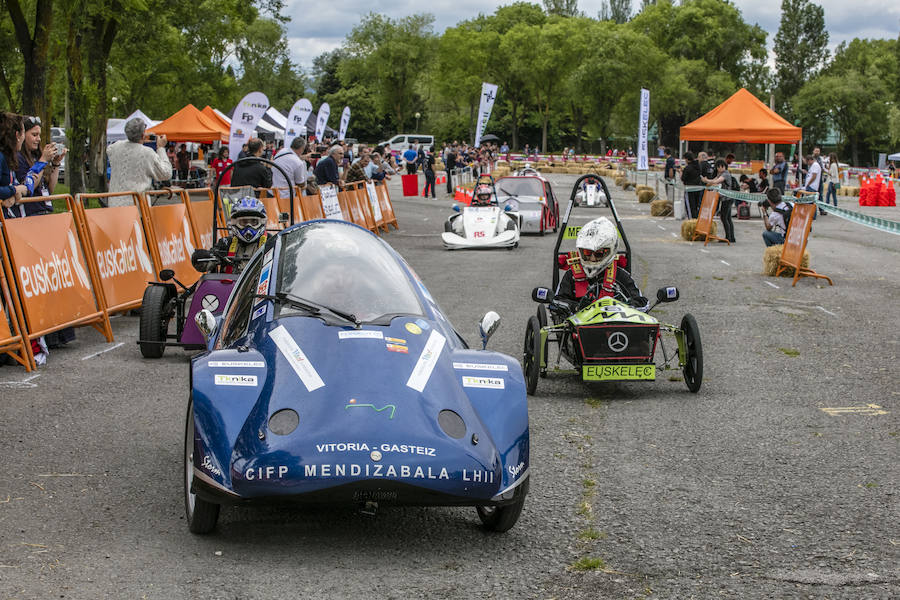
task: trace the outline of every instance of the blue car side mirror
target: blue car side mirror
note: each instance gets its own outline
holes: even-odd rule
[[[506,206],[505,204],[504,211],[506,212],[510,212],[514,209],[513,208],[511,205],[507,204]]]
[[[454,204],[452,207],[452,209],[456,212],[460,212],[460,207],[458,204]]]

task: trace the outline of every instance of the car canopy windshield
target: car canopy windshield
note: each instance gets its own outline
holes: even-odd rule
[[[277,294],[283,293],[352,314],[362,322],[387,321],[394,315],[423,315],[421,304],[406,273],[384,243],[369,233],[354,226],[337,222],[318,222],[282,235],[277,287]],[[281,314],[301,310],[284,303]]]
[[[536,177],[507,177],[499,180],[496,184],[497,189],[500,195],[509,196],[532,196],[539,197],[544,196],[543,180]]]

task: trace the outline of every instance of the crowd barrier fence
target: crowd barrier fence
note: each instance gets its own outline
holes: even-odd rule
[[[164,269],[172,269],[175,273],[175,278],[183,284],[190,287],[201,275],[192,266],[191,257],[199,241],[194,239],[184,196],[180,193],[167,190],[152,190],[144,193],[139,199],[145,224],[149,229],[148,237],[154,241],[151,245],[151,254],[157,267],[157,272]],[[170,204],[151,204],[151,199],[164,196],[178,201]]]
[[[802,260],[811,227],[817,208],[815,203],[796,203],[792,211],[789,225],[776,273],[778,277],[787,267],[794,268],[792,287],[795,286],[800,277],[809,277],[825,279],[833,286],[833,282],[828,276],[817,273],[812,269],[801,267]]]
[[[722,241],[726,241],[730,246],[730,241],[712,234],[711,231],[713,218],[717,211],[719,196],[718,191],[713,189],[709,189],[704,191],[697,222],[690,241],[703,237],[705,247],[711,240]]]
[[[24,324],[15,308],[12,298],[12,294],[7,280],[6,269],[0,267],[0,354],[6,354],[12,357],[17,362],[25,367],[27,372],[33,371],[36,367],[30,344],[26,343],[25,336],[21,334],[24,330]],[[7,262],[3,254],[3,262],[5,267]],[[1,241],[0,246],[4,246]]]

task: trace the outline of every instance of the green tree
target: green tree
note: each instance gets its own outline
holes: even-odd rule
[[[53,29],[54,3],[50,0],[37,0],[24,5],[18,0],[5,0],[6,8],[10,17],[23,66],[22,73],[23,77],[21,107],[23,113],[40,116],[44,122],[49,122],[50,108],[47,92],[48,71],[50,66],[50,49],[51,33]],[[4,65],[0,70],[1,82],[10,100],[10,105],[15,107],[6,73],[7,69]],[[33,19],[26,18],[27,9],[33,10]],[[45,140],[49,135],[49,128],[45,133]],[[6,55],[10,47],[4,46]]]
[[[827,48],[829,37],[824,20],[824,9],[808,0],[782,0],[782,15],[779,29],[774,38],[776,98],[776,105],[784,114],[793,116],[791,99],[809,79],[827,64],[829,56]]]
[[[305,80],[290,60],[283,25],[274,19],[260,18],[253,21],[244,31],[244,43],[239,46],[236,51],[240,66],[240,74],[239,83],[242,94],[257,90],[265,91],[271,106],[289,108],[304,93],[306,86]]]
[[[632,8],[632,4],[631,0],[604,0],[598,15],[599,20],[604,21],[612,21],[619,25],[625,23],[631,18]]]
[[[566,17],[574,17],[579,15],[578,4],[577,0],[543,0],[544,7],[548,15]]]
[[[423,70],[432,56],[434,36],[431,30],[433,19],[432,15],[412,15],[396,20],[381,15],[370,13],[348,34],[345,47],[346,57],[341,63],[338,70],[342,83],[356,79],[367,79],[373,83],[375,105],[374,109],[393,116],[397,128],[403,130],[420,104],[420,96],[416,87]]]

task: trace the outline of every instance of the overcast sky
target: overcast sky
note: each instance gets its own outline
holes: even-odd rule
[[[390,0],[386,2],[371,2],[367,0],[344,0],[340,2],[313,2],[309,0],[285,0],[285,12],[291,19],[287,27],[290,48],[294,62],[306,69],[311,67],[313,58],[323,52],[339,47],[345,37],[360,20],[362,15],[375,11],[396,19],[414,13],[428,12],[435,16],[434,31],[439,33],[463,20],[476,16],[479,12],[492,14],[497,6],[511,4],[512,0],[431,0],[427,2],[412,0]],[[829,31],[832,50],[839,42],[856,38],[896,38],[900,29],[900,0],[821,0],[817,3],[824,7],[826,24]],[[744,16],[745,21],[758,24],[769,33],[767,40],[770,50],[780,19],[780,0],[733,0]],[[579,0],[579,9],[587,15],[596,16],[602,4],[602,0]],[[640,0],[632,0],[632,7],[640,6]]]

